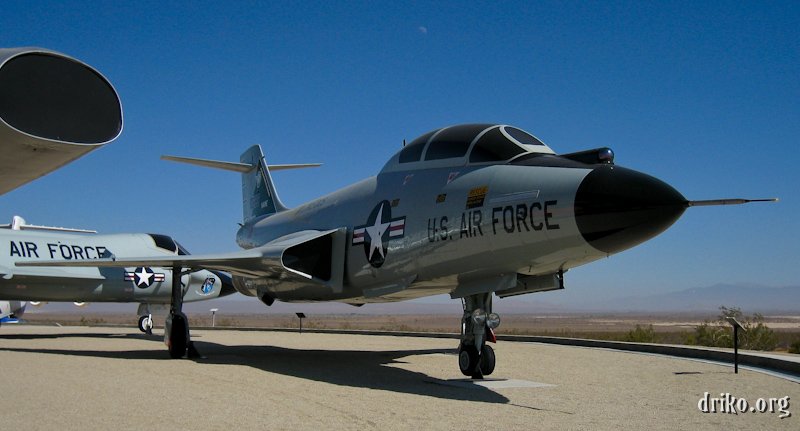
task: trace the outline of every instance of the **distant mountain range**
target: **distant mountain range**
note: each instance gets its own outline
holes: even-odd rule
[[[717,284],[709,287],[698,287],[670,293],[645,296],[633,296],[597,304],[600,308],[616,311],[652,311],[656,312],[677,311],[716,311],[722,305],[729,307],[739,307],[747,314],[753,313],[800,312],[800,286],[771,287],[748,284]]]

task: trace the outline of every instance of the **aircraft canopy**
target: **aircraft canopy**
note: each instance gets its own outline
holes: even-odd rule
[[[383,171],[406,169],[505,162],[521,155],[530,153],[555,154],[552,150],[534,136],[518,128],[507,125],[479,124],[465,124],[433,130],[411,141],[386,164]]]

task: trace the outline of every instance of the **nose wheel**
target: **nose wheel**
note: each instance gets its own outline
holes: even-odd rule
[[[152,318],[152,314],[147,314],[149,315],[140,316],[138,322],[138,327],[140,331],[148,335],[152,335],[153,322]]]
[[[459,368],[463,375],[476,379],[480,379],[484,377],[492,374],[495,368],[496,358],[493,348],[488,345],[483,345],[479,355],[476,346],[462,346],[459,347],[458,358]]]
[[[468,297],[463,298],[464,312],[462,319],[462,330],[458,353],[458,362],[460,371],[466,376],[476,379],[480,379],[493,373],[495,369],[496,361],[494,350],[486,344],[487,341],[496,342],[493,329],[499,326],[500,319],[498,315],[491,312],[491,293],[466,296]]]
[[[494,351],[492,347],[488,345],[484,345],[481,351],[480,362],[479,366],[480,370],[483,375],[491,375],[495,368],[496,359]]]
[[[465,376],[474,377],[479,368],[480,356],[475,346],[464,346],[463,344],[459,347],[458,360],[460,370]]]

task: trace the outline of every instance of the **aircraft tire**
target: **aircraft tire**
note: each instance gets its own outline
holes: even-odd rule
[[[147,332],[146,323],[146,318],[147,320],[148,316],[140,316],[138,322],[138,327],[141,332],[145,333]]]
[[[473,376],[478,367],[478,363],[479,357],[477,349],[475,346],[465,346],[461,345],[459,349],[458,359],[460,371],[466,376]]]
[[[496,357],[494,352],[491,346],[483,345],[480,361],[480,371],[484,376],[492,374],[495,368],[496,361]]]
[[[186,322],[182,316],[178,315],[174,315],[172,318],[172,322],[169,337],[169,354],[172,359],[178,359],[183,357],[186,353],[188,344]]]

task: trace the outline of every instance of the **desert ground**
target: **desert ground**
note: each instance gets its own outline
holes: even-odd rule
[[[638,326],[645,327],[651,325],[656,335],[656,342],[682,344],[687,336],[701,323],[715,319],[715,314],[688,313],[684,314],[602,313],[594,314],[567,313],[558,315],[504,314],[497,334],[524,335],[542,335],[611,340],[624,340],[628,333]],[[353,314],[307,314],[307,318],[302,321],[305,329],[341,329],[457,333],[460,327],[460,316],[449,314],[411,314],[389,315]],[[137,317],[134,312],[122,313],[95,312],[89,307],[64,312],[46,312],[26,313],[24,317],[27,324],[40,325],[103,325],[136,327]],[[227,328],[299,328],[299,320],[294,314],[231,314],[219,313],[214,318],[215,326]],[[764,322],[777,334],[779,342],[778,351],[785,351],[792,342],[800,339],[800,315],[765,316]],[[211,313],[188,312],[190,323],[193,327],[208,327],[212,325]],[[156,328],[162,326],[164,316],[154,315]]]

